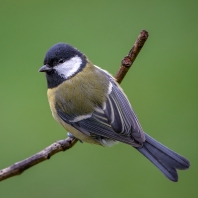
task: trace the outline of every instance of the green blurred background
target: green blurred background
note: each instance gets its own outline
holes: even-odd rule
[[[0,86],[1,90],[0,99],[0,170],[41,150],[55,141],[66,137],[66,131],[53,120],[48,104],[46,94],[46,81],[43,74],[37,72],[42,65],[44,56],[49,47],[58,42],[66,42],[76,47],[86,54],[94,63],[114,74],[118,70],[121,60],[128,52],[142,29],[146,29],[150,36],[130,71],[124,80],[122,86],[129,98],[145,131],[164,144],[179,153],[187,157],[191,162],[191,168],[187,171],[179,171],[179,183],[174,183],[169,181],[145,158],[129,146],[123,144],[119,144],[111,148],[104,148],[83,143],[79,143],[69,151],[57,154],[48,161],[42,163],[30,169],[19,176],[8,179],[0,183],[0,197],[4,198],[45,197],[51,198],[58,197],[92,197],[96,198],[103,197],[150,197],[154,198],[179,197],[197,197],[198,191],[197,185],[198,169],[197,145],[198,137],[197,123],[198,109],[198,85],[197,52],[198,16],[197,11],[198,1],[193,0],[187,1],[179,0],[171,1],[149,0],[97,1],[90,0],[82,1],[16,1],[12,0],[6,1],[0,0],[0,7]]]

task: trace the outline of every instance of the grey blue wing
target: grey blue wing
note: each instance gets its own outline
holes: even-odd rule
[[[99,142],[103,145],[105,145],[105,141],[107,142],[108,140],[119,141],[128,144],[132,145],[135,144],[134,139],[131,138],[127,136],[123,136],[122,134],[118,133],[115,132],[109,123],[106,117],[106,116],[102,110],[103,109],[98,109],[94,112],[93,113],[91,117],[77,121],[78,122],[71,122],[70,116],[69,116],[65,114],[61,110],[57,109],[56,109],[58,114],[61,118],[62,120],[68,124],[69,124],[83,133],[89,136],[90,136]]]
[[[119,86],[109,74],[101,70],[106,77],[108,78],[109,82],[109,92],[107,95],[107,99],[105,103],[102,107],[95,107],[95,110],[91,114],[87,115],[67,115],[57,107],[56,109],[58,114],[61,118],[64,121],[80,131],[85,134],[91,136],[99,141],[106,138],[111,140],[118,141],[137,147],[140,147],[145,140],[145,136],[136,116],[128,100],[124,94]]]
[[[115,132],[123,135],[124,136],[128,136],[134,139],[141,144],[145,141],[145,136],[141,126],[136,115],[131,106],[127,98],[121,88],[114,80],[109,74],[104,72],[105,74],[109,79],[111,88],[107,97],[107,99],[106,103],[104,107],[104,112],[111,126],[114,130]]]

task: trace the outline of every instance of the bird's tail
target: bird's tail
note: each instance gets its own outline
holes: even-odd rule
[[[189,168],[190,164],[190,162],[185,158],[166,147],[145,133],[146,140],[143,144],[143,147],[139,148],[135,148],[141,153],[155,165],[167,178],[174,182],[178,181],[178,175],[176,169],[184,170],[185,169]]]

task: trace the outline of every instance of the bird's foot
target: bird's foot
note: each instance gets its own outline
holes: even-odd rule
[[[67,133],[68,137],[73,138],[75,138],[79,140],[79,142],[83,143],[83,141],[79,139],[74,136],[72,136],[74,135],[69,132]]]

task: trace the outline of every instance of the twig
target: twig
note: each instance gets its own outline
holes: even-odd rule
[[[22,174],[24,171],[33,166],[39,163],[48,159],[55,154],[61,151],[64,151],[69,149],[74,146],[77,143],[78,139],[69,137],[64,140],[60,140],[52,144],[38,153],[26,159],[16,163],[4,169],[0,170],[0,181],[1,181],[13,176]],[[118,72],[115,77],[118,83],[122,83],[121,82],[130,68],[141,49],[148,37],[148,32],[144,30],[142,30],[139,35],[134,45],[127,56],[122,60],[122,64],[120,67]]]
[[[29,168],[39,163],[48,159],[55,154],[61,151],[64,151],[69,149],[76,144],[78,140],[75,138],[71,138],[69,137],[64,140],[60,140],[52,144],[43,150],[36,154],[22,161],[16,163],[12,165],[11,166],[1,170],[0,173],[0,181],[4,180],[10,177],[17,175],[19,175]]]
[[[125,76],[128,71],[132,65],[136,58],[143,46],[148,37],[148,32],[146,30],[142,30],[139,35],[135,43],[130,51],[126,57],[122,60],[121,65],[116,75],[115,74],[115,78],[119,84],[121,83]]]

